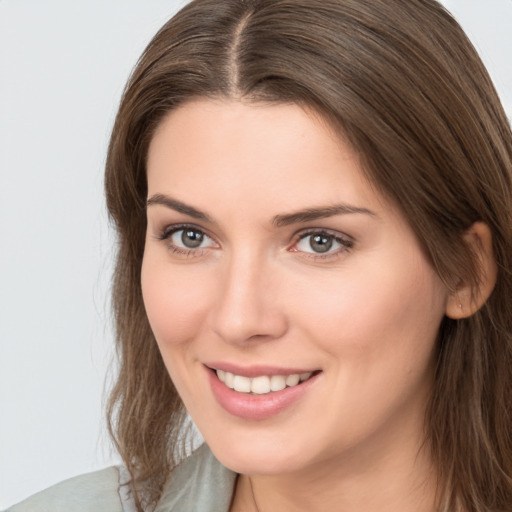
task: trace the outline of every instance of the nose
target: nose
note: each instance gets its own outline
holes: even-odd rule
[[[279,279],[271,262],[266,262],[254,255],[246,253],[237,256],[233,256],[219,275],[218,299],[213,309],[211,319],[213,331],[226,342],[234,344],[244,344],[248,341],[265,341],[279,338],[288,330],[288,324],[286,314],[278,298]]]

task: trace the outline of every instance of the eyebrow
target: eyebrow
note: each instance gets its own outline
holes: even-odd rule
[[[212,219],[205,213],[191,206],[163,194],[155,194],[148,199],[146,203],[146,207],[154,205],[162,205],[191,217],[198,220],[204,220],[202,221],[212,222]]]
[[[280,214],[275,216],[272,221],[272,224],[277,227],[282,227],[297,223],[301,223],[344,214],[363,214],[373,216],[377,216],[374,212],[366,208],[358,207],[346,204],[337,204],[329,206],[314,208],[310,208],[287,214]],[[154,205],[162,205],[198,220],[202,220],[208,222],[213,222],[210,216],[203,212],[189,205],[163,194],[155,194],[148,199],[146,203],[146,207]]]
[[[373,216],[377,216],[374,212],[366,208],[358,207],[346,204],[338,204],[330,206],[315,208],[309,208],[296,212],[288,214],[284,214],[275,216],[272,222],[276,227],[281,227],[296,223],[300,223],[345,214],[363,214]]]

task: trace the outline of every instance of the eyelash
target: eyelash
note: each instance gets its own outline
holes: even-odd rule
[[[353,248],[354,242],[350,237],[341,235],[337,232],[333,232],[323,229],[312,229],[305,232],[299,233],[295,236],[295,240],[288,250],[292,252],[300,253],[301,257],[317,261],[324,261],[328,259],[336,259]],[[213,239],[201,229],[191,224],[181,224],[166,227],[157,237],[158,240],[163,241],[171,252],[186,257],[198,257],[203,255],[204,251],[209,247],[187,248],[181,248],[171,241],[172,236],[181,231],[189,230],[200,234],[209,239],[215,244]],[[295,248],[301,241],[314,236],[321,236],[339,244],[340,247],[333,251],[329,249],[324,253],[302,251]]]
[[[165,227],[157,237],[157,239],[166,243],[166,245],[171,252],[183,256],[188,257],[201,256],[205,248],[182,248],[173,243],[171,239],[173,235],[181,231],[187,230],[202,234],[205,237],[213,241],[214,240],[201,229],[191,224],[182,224],[180,225],[176,225]]]
[[[321,229],[314,229],[298,234],[298,240],[293,244],[291,251],[294,252],[300,252],[302,257],[309,258],[318,261],[324,261],[328,259],[336,259],[352,249],[354,245],[354,240],[347,236],[343,236],[338,232],[333,232],[329,230]],[[292,249],[302,241],[312,236],[319,236],[330,239],[339,244],[340,247],[335,250],[323,253],[299,251],[298,249]]]

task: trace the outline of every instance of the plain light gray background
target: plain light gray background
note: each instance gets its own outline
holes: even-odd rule
[[[108,297],[113,241],[107,222],[102,193],[102,174],[107,141],[122,88],[135,61],[153,34],[186,0],[91,0],[84,2],[64,0],[0,0],[0,509],[58,481],[118,461],[110,451],[102,420],[102,388],[112,352]],[[478,48],[491,73],[508,112],[512,117],[512,0],[445,0],[445,4],[456,15]]]

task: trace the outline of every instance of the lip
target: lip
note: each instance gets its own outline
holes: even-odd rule
[[[254,365],[249,367],[245,367],[225,362],[209,362],[204,364],[209,370],[220,370],[244,377],[252,378],[265,375],[265,376],[284,375],[307,373],[312,373],[318,371],[318,368],[287,368],[263,365]]]
[[[292,406],[308,393],[318,380],[322,372],[319,372],[300,384],[277,391],[261,395],[237,392],[229,388],[219,380],[213,368],[248,377],[279,375],[288,375],[292,373],[304,373],[308,370],[292,370],[288,369],[257,366],[248,368],[242,368],[227,364],[222,364],[215,366],[208,364],[205,368],[213,394],[220,406],[231,415],[247,420],[260,421],[276,416]]]

